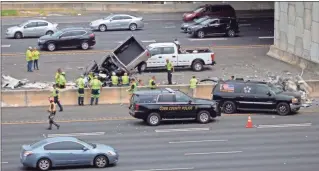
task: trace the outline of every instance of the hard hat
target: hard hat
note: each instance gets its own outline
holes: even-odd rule
[[[60,73],[63,75],[65,75],[65,72]]]
[[[98,78],[98,76],[93,77],[96,78]]]
[[[127,73],[124,73],[125,76],[127,76]]]
[[[83,74],[79,76],[82,78],[85,76]]]
[[[32,50],[30,49],[32,49],[31,45],[28,49]]]
[[[112,72],[112,75],[115,76],[117,74],[114,72]]]

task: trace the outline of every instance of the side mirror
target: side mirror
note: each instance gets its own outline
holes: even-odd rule
[[[86,147],[83,147],[83,151],[85,151],[90,150]]]
[[[112,20],[113,19],[109,19],[110,23]]]
[[[24,28],[27,28],[27,26],[24,26]]]
[[[267,92],[268,97],[269,96],[272,96],[271,92]]]

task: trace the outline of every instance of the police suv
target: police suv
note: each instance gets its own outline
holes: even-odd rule
[[[175,91],[169,88],[164,89],[157,89],[153,90],[149,89],[145,90],[141,90],[134,92],[130,100],[129,111],[130,115],[138,119],[142,119],[151,126],[155,126],[159,125],[162,119],[183,119],[192,118],[196,119],[199,123],[207,123],[213,118],[221,116],[220,110],[216,107],[218,106],[215,101],[205,99],[193,98],[178,90]]]

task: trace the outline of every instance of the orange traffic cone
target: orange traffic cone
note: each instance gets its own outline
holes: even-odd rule
[[[248,117],[247,125],[246,123],[246,128],[253,128],[253,125],[250,114]]]

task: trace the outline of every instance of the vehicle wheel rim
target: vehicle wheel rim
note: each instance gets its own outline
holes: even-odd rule
[[[281,113],[285,113],[287,110],[285,106],[283,105],[282,104],[279,108],[279,112]]]
[[[48,46],[48,48],[51,52],[52,51],[55,49],[55,45],[51,44]]]
[[[228,35],[229,33],[229,36],[233,37],[234,35],[234,31],[233,30],[229,30]]]
[[[150,119],[150,123],[154,125],[158,123],[158,119],[159,120],[157,116],[151,116]]]
[[[200,38],[203,38],[204,37],[204,33],[200,31],[198,34],[199,39]]]
[[[20,33],[17,33],[16,35],[16,39],[17,37],[18,39],[22,37]]]
[[[196,65],[195,63],[195,69],[198,71],[202,69],[202,68],[201,64],[197,63]]]
[[[136,25],[132,24],[134,25],[131,25],[130,29],[133,30],[137,29],[136,28]]]
[[[39,164],[40,169],[43,170],[47,170],[48,169],[50,164],[49,165],[49,161],[45,160],[41,160]]]
[[[103,25],[101,26],[100,27],[100,31],[105,31],[106,29],[107,28]]]
[[[232,106],[231,104],[227,104],[225,107],[225,111],[229,113],[231,112],[233,107]]]
[[[104,167],[106,164],[106,159],[103,157],[98,157],[96,161],[96,165],[99,167]]]
[[[200,119],[202,122],[206,122],[209,118],[208,114],[207,113],[203,113],[200,115]]]
[[[88,49],[88,44],[86,43],[82,43],[82,48],[84,49]]]

